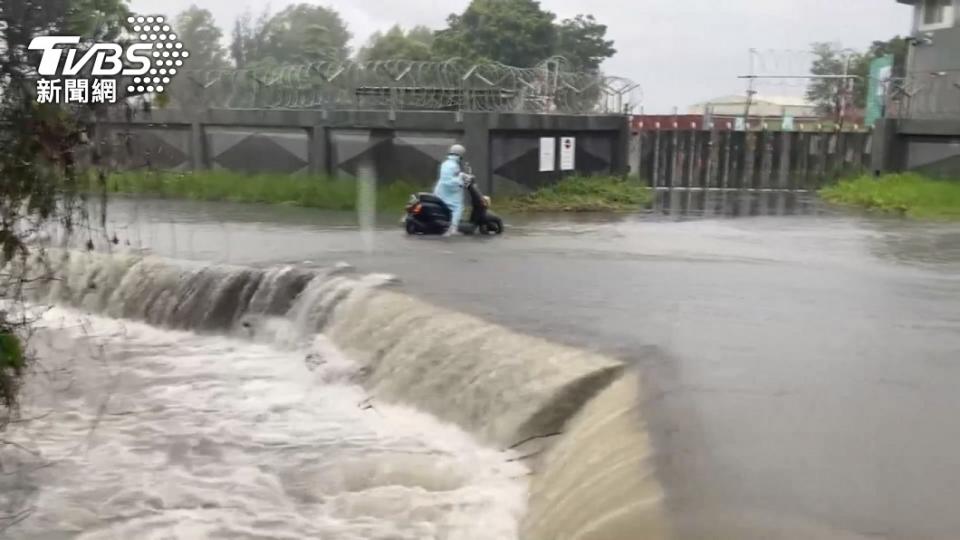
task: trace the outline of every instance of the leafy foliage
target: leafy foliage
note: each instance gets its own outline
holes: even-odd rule
[[[835,185],[826,187],[820,191],[820,195],[827,201],[845,205],[921,218],[941,218],[960,219],[960,182],[926,177],[916,173],[885,175],[879,178],[864,176],[842,181]]]
[[[617,52],[613,45],[613,41],[605,39],[607,27],[598,23],[592,15],[578,15],[573,19],[567,19],[562,22],[557,29],[557,40],[555,54],[565,58],[578,69],[596,70],[604,60],[613,56]]]
[[[473,0],[461,15],[452,14],[448,18],[448,28],[437,32],[434,48],[439,57],[460,57],[475,61],[488,60],[515,66],[532,66],[554,54],[556,39],[555,14],[542,10],[537,0]]]
[[[75,150],[84,139],[88,126],[96,111],[86,106],[74,108],[36,101],[34,79],[38,56],[27,48],[34,37],[53,33],[84,36],[92,40],[117,41],[124,37],[129,13],[125,0],[21,0],[0,2],[0,149],[0,236],[0,297],[15,304],[21,302],[28,279],[15,263],[26,259],[32,248],[26,239],[56,222],[66,233],[74,231],[78,221],[83,219]],[[3,311],[0,315],[0,402],[8,411],[0,419],[0,428],[16,408],[16,391],[28,361],[23,345],[29,333],[30,323]]]
[[[193,108],[201,106],[205,103],[206,93],[205,80],[198,80],[197,70],[216,70],[230,67],[227,52],[221,43],[223,35],[209,11],[193,5],[175,17],[174,27],[190,56],[187,58],[184,72],[173,78],[163,94],[157,95],[157,103],[161,106],[165,106],[173,100],[182,108]]]
[[[175,28],[186,49],[190,52],[190,56],[187,60],[187,69],[220,69],[228,67],[227,52],[221,44],[223,34],[209,10],[193,5],[178,15],[175,20]]]
[[[503,202],[502,206],[509,210],[535,212],[587,212],[628,211],[640,209],[651,201],[651,190],[641,182],[613,176],[572,176],[523,196]]]
[[[870,65],[874,59],[890,54],[894,56],[893,77],[903,77],[909,45],[904,38],[898,36],[886,41],[874,41],[866,52],[843,51],[834,44],[826,43],[815,43],[812,47],[815,58],[810,70],[813,75],[843,75],[846,69],[847,74],[858,77],[849,86],[848,106],[861,109],[865,107],[869,85]],[[845,81],[837,79],[821,79],[812,81],[807,91],[807,99],[818,106],[818,112],[835,117],[839,116]]]
[[[148,173],[137,171],[112,174],[106,181],[107,189],[113,193],[156,196],[194,200],[276,204],[332,210],[355,210],[357,202],[356,181],[315,175],[246,174],[230,171],[199,171],[186,173],[157,171]],[[627,180],[611,176],[574,176],[527,194],[495,201],[495,206],[510,211],[534,211],[577,212],[634,210],[642,207],[651,200],[650,189],[637,179]],[[402,208],[411,193],[430,189],[430,181],[426,185],[421,178],[418,182],[395,182],[380,186],[377,193],[377,206],[381,208]]]
[[[434,57],[443,59],[457,57],[473,61],[491,61],[519,67],[531,67],[550,57],[563,56],[574,69],[598,70],[601,63],[616,53],[612,40],[606,39],[607,26],[601,24],[591,15],[580,15],[557,23],[555,14],[541,8],[537,0],[473,0],[463,13],[449,15],[446,28],[437,32],[433,48]]]
[[[357,189],[355,180],[330,178],[316,175],[259,174],[246,174],[230,171],[199,171],[187,173],[158,171],[147,173],[137,171],[113,174],[107,180],[107,189],[111,192],[138,194],[195,200],[278,204],[334,210],[354,210],[357,202]],[[400,208],[411,193],[428,187],[404,182],[396,182],[380,187],[377,198],[379,205],[390,208]]]
[[[231,55],[237,67],[249,67],[257,65],[299,64],[325,60],[343,60],[349,56],[348,43],[351,36],[339,14],[333,9],[302,3],[290,6],[271,17],[266,10],[254,23],[249,12],[238,19],[233,32],[231,48]]]
[[[432,49],[434,38],[433,32],[429,28],[422,26],[415,27],[405,32],[400,26],[396,25],[385,33],[377,32],[372,35],[368,41],[367,45],[358,52],[358,61],[380,61],[398,59],[416,61],[424,61],[431,60],[433,56]]]
[[[16,406],[20,380],[26,366],[26,357],[20,338],[12,326],[0,328],[0,403],[8,410],[14,409]]]
[[[807,91],[807,99],[812,103],[816,104],[819,113],[823,115],[838,116],[841,108],[842,92],[848,81],[839,79],[814,79]],[[835,76],[844,74],[846,69],[849,73],[850,65],[854,63],[855,59],[845,55],[832,44],[826,43],[816,43],[812,47],[815,59],[811,68],[811,74],[819,76]]]

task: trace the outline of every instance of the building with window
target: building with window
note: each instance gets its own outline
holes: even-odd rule
[[[918,170],[932,174],[960,178],[960,0],[895,0],[913,7],[910,34],[911,45],[904,79],[891,81],[886,88],[885,120],[879,123],[875,138],[874,165],[877,170]]]
[[[913,5],[913,18],[911,31],[912,45],[908,57],[905,82],[891,94],[890,113],[899,117],[916,119],[920,118],[939,119],[946,117],[960,119],[960,25],[957,20],[960,13],[960,0],[897,0],[901,3]]]

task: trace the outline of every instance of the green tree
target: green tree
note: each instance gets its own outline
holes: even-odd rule
[[[21,2],[7,2],[23,6],[27,11],[35,8],[36,12],[29,16],[34,22],[41,24],[34,29],[39,33],[50,33],[54,30],[81,35],[96,41],[118,41],[124,32],[131,29],[125,18],[131,15],[127,0],[21,0]]]
[[[406,37],[409,39],[427,44],[432,47],[435,37],[435,32],[426,26],[419,25],[412,28],[407,32]]]
[[[216,23],[210,11],[193,5],[176,16],[174,27],[190,56],[186,62],[187,69],[197,70],[214,69],[222,69],[229,66],[226,51],[221,43],[223,33]]]
[[[130,25],[126,22],[129,12],[125,0],[21,0],[0,2],[0,149],[0,216],[0,268],[0,296],[15,305],[23,301],[28,277],[21,263],[37,248],[27,243],[26,237],[56,222],[68,233],[74,230],[76,221],[82,219],[79,175],[74,153],[95,113],[90,107],[70,108],[53,103],[37,103],[33,75],[39,58],[26,48],[35,36],[54,34],[80,35],[97,40],[117,40]],[[13,315],[15,309],[0,311],[0,430],[16,413],[20,383],[31,359],[23,344],[30,334],[30,321]]]
[[[842,76],[845,72],[852,76],[854,70],[862,61],[860,55],[852,51],[845,51],[830,43],[815,43],[812,47],[814,60],[810,70],[812,75],[823,77]],[[838,117],[842,107],[844,92],[850,85],[849,81],[837,78],[820,78],[812,80],[807,90],[807,100],[816,105],[819,114]],[[852,84],[854,95],[862,84],[855,80]]]
[[[434,34],[429,28],[422,26],[415,27],[405,32],[398,24],[385,33],[377,32],[372,35],[365,46],[358,53],[358,61],[379,61],[397,59],[420,61],[430,60],[433,56],[431,48],[434,40]]]
[[[349,55],[348,43],[351,37],[344,22],[336,11],[324,7],[301,3],[291,6],[272,16],[265,11],[254,24],[248,12],[238,19],[233,32],[231,48],[231,54],[238,67],[249,67],[257,65],[300,64],[325,60],[345,60]]]
[[[598,23],[592,15],[578,15],[573,19],[565,19],[557,28],[556,33],[557,37],[555,53],[567,59],[575,67],[579,69],[595,70],[599,68],[602,62],[617,53],[613,41],[605,39],[607,27]]]
[[[807,99],[816,106],[821,114],[838,117],[846,95],[846,106],[862,110],[866,105],[867,93],[869,88],[870,64],[874,59],[887,55],[894,55],[893,77],[904,77],[909,46],[904,37],[897,36],[887,41],[874,41],[865,53],[841,49],[837,45],[826,43],[815,43],[812,47],[814,59],[811,69],[812,75],[841,75],[845,72],[857,78],[845,82],[841,79],[813,79],[807,90]]]
[[[186,59],[185,72],[174,78],[157,101],[161,106],[166,106],[171,102],[184,109],[192,109],[204,106],[207,101],[224,92],[223,86],[207,87],[208,78],[216,76],[208,70],[227,69],[230,65],[226,51],[221,42],[223,34],[208,10],[193,5],[179,14],[174,20],[174,27],[190,56]]]
[[[856,106],[862,108],[866,106],[867,93],[869,87],[870,65],[873,60],[888,55],[892,55],[894,59],[892,77],[900,78],[905,76],[909,45],[905,38],[897,36],[887,41],[873,41],[867,52],[859,57],[858,61],[854,66],[853,73],[859,76],[862,83],[857,88],[854,98]]]
[[[257,23],[253,22],[252,16],[248,9],[236,19],[231,35],[230,54],[236,68],[247,68],[250,60],[259,57],[258,46],[263,43],[262,33],[270,16],[266,10],[261,15]]]
[[[554,24],[555,14],[542,10],[537,0],[473,0],[461,15],[452,14],[447,18],[448,28],[437,32],[433,50],[440,58],[461,57],[474,61],[487,60],[515,66],[532,66],[554,54],[557,30]]]

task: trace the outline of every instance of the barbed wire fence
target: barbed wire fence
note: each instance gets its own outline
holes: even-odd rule
[[[890,78],[879,82],[884,85],[885,115],[892,118],[936,119],[946,115],[960,114],[960,69],[941,70],[917,70],[907,73],[905,77]],[[809,50],[770,49],[751,49],[750,54],[750,77],[746,83],[748,92],[753,92],[755,96],[805,97],[807,91],[814,82],[825,79],[835,79],[838,91],[848,91],[853,77],[842,74],[819,76],[813,75],[810,70],[816,57],[815,51]],[[846,56],[857,52],[850,49],[843,49],[839,44],[835,44],[841,63]],[[863,87],[870,82],[863,81]]]
[[[835,43],[831,46],[836,53],[837,73],[815,74],[813,70],[819,55],[815,48],[807,50],[791,49],[749,49],[749,64],[748,73],[738,77],[746,81],[747,106],[744,115],[748,116],[752,102],[760,96],[794,99],[797,104],[810,102],[812,89],[820,97],[815,100],[819,112],[823,113],[825,96],[832,95],[830,107],[838,125],[842,125],[855,105],[854,95],[859,83],[866,92],[866,82],[854,72],[859,52]]]
[[[810,50],[786,49],[771,49],[751,49],[748,53],[750,57],[750,67],[748,75],[755,76],[754,87],[760,94],[780,95],[794,97],[804,97],[813,79],[811,68],[815,59],[815,53]]]
[[[472,63],[459,59],[438,62],[394,60],[373,62],[326,61],[297,65],[271,65],[241,69],[205,70],[184,70],[169,89],[171,105],[182,108],[367,110],[372,109],[600,114],[607,113],[628,113],[639,109],[643,96],[640,85],[626,78],[605,75],[599,72],[573,70],[563,57],[552,57],[531,68],[520,68],[492,62]]]
[[[905,77],[891,79],[886,94],[886,113],[889,118],[938,119],[946,115],[960,115],[960,69],[927,72],[909,72]]]

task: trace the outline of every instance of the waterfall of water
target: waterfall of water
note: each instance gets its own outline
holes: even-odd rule
[[[52,286],[34,291],[37,301],[65,304],[112,316],[145,321],[158,326],[197,331],[224,331],[279,344],[313,343],[313,348],[335,346],[357,369],[345,369],[379,401],[407,404],[458,425],[497,447],[528,450],[531,442],[551,440],[545,455],[531,461],[535,476],[531,510],[525,525],[529,539],[667,538],[661,507],[661,493],[650,463],[651,448],[638,404],[639,384],[620,362],[589,352],[526,336],[472,317],[435,307],[389,287],[397,281],[390,275],[356,275],[344,266],[318,271],[284,267],[259,269],[126,255],[50,251],[46,265],[33,264],[58,275]]]

